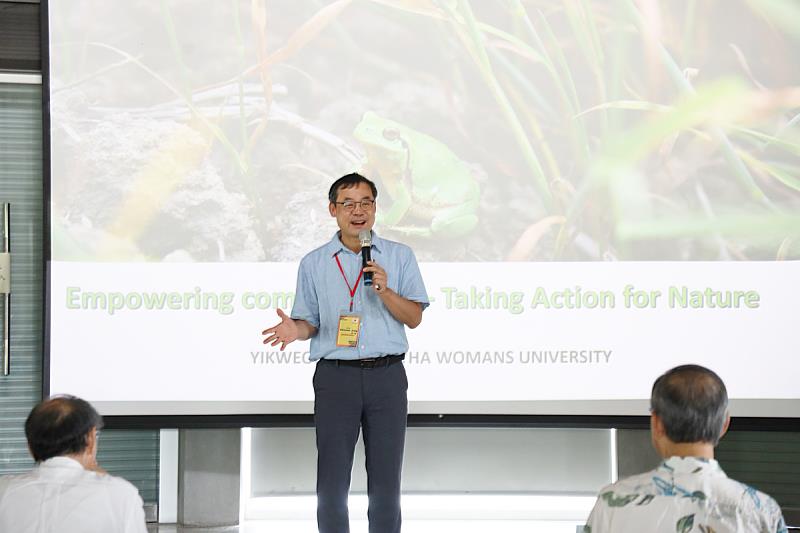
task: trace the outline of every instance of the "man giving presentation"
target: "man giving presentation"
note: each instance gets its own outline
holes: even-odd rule
[[[310,359],[318,361],[313,380],[315,395],[314,415],[318,455],[317,468],[317,520],[320,533],[347,533],[349,529],[347,501],[355,446],[361,429],[365,446],[369,504],[368,513],[370,533],[399,533],[401,528],[400,487],[407,414],[407,379],[402,361],[408,348],[405,327],[414,328],[420,324],[423,310],[430,304],[414,254],[408,246],[378,237],[372,230],[375,221],[377,190],[373,182],[358,174],[347,174],[333,183],[329,192],[329,212],[340,228],[330,241],[307,254],[300,263],[294,304],[290,317],[278,308],[280,323],[264,331],[265,342],[283,349],[292,341],[310,339]]]

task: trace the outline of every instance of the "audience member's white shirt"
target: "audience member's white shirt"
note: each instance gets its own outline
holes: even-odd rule
[[[146,528],[142,500],[134,486],[124,479],[86,470],[75,460],[65,457],[56,457],[45,461],[27,474],[0,477],[0,532],[17,533],[146,533]]]

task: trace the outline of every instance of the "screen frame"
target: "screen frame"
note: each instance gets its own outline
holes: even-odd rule
[[[498,415],[466,414],[450,415],[410,414],[408,418],[408,427],[439,428],[526,428],[559,429],[625,429],[650,430],[650,416],[582,415]],[[111,429],[233,429],[248,427],[253,428],[285,428],[314,427],[313,415],[234,415],[169,415],[113,416],[104,417],[104,428]],[[800,418],[748,417],[732,417],[729,430],[740,431],[800,432]]]
[[[515,428],[650,429],[650,416],[529,414],[409,414],[408,427]],[[42,388],[41,393],[42,400],[50,396],[51,254],[51,146],[49,0],[40,0],[40,16],[42,96],[43,217],[44,223],[43,248],[43,261],[44,279]],[[314,427],[313,414],[204,414],[200,415],[110,415],[104,417],[104,426],[109,429],[146,429],[150,430],[170,428],[188,429],[262,427]],[[800,432],[800,417],[767,417],[737,416],[732,418],[730,429],[736,431],[777,431]]]

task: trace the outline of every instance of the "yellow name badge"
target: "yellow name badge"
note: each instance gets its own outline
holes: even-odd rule
[[[359,338],[361,318],[360,316],[352,314],[341,314],[339,318],[336,346],[341,347],[357,347]]]

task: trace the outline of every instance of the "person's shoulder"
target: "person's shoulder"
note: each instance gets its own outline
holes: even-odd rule
[[[298,268],[301,272],[305,271],[309,272],[313,272],[317,271],[322,263],[322,258],[325,253],[325,249],[327,245],[323,245],[306,254],[299,262]]]
[[[307,265],[314,262],[318,261],[321,257],[326,256],[332,256],[335,251],[332,248],[332,241],[328,241],[315,248],[303,256],[300,262],[300,265]]]
[[[92,472],[92,476],[95,481],[104,486],[104,488],[126,499],[131,498],[141,500],[138,489],[130,482],[123,478],[106,473]]]
[[[382,253],[395,255],[399,257],[410,258],[414,258],[415,256],[413,250],[409,245],[396,241],[380,237],[378,237],[373,241],[377,246],[382,247],[381,251]]]
[[[771,496],[735,479],[724,477],[715,480],[710,489],[709,497],[714,504],[722,509],[727,509],[738,517],[737,520],[747,525],[749,531],[767,532],[772,533],[785,531],[785,526],[780,508],[776,501]]]
[[[329,243],[324,243],[326,244],[321,245],[307,253],[302,257],[300,263],[306,263],[314,260],[326,252],[324,251],[329,247]]]
[[[0,476],[0,499],[11,488],[16,484],[26,478],[30,474],[10,474],[6,475]]]
[[[598,493],[597,502],[602,502],[609,508],[623,507],[633,502],[639,498],[655,495],[655,489],[653,481],[654,470],[643,473],[634,475],[619,480],[611,484],[604,486]]]
[[[713,488],[718,498],[727,500],[748,507],[753,507],[757,508],[761,507],[762,503],[772,499],[771,497],[744,483],[729,477],[722,477],[715,480]]]
[[[731,490],[738,492],[739,496],[739,506],[745,514],[755,517],[759,517],[760,520],[765,520],[770,523],[779,520],[782,522],[782,513],[776,500],[767,494],[756,489],[744,483],[734,480],[729,480],[731,483]]]
[[[0,476],[0,497],[9,490],[15,487],[26,483],[36,478],[37,470],[38,469],[34,468],[27,472],[15,474],[9,474]]]
[[[612,491],[622,493],[635,492],[640,494],[645,493],[653,489],[654,485],[653,479],[657,472],[653,470],[626,477],[606,486],[601,492],[608,491]]]
[[[605,486],[600,490],[584,530],[585,533],[604,533],[613,531],[610,527],[611,518],[628,506],[648,501],[652,494],[651,485],[652,471],[627,477]]]
[[[388,247],[394,249],[399,249],[411,251],[411,247],[407,245],[398,241],[396,241],[380,236],[376,235],[373,240],[373,243],[379,246],[384,245],[382,246]]]

